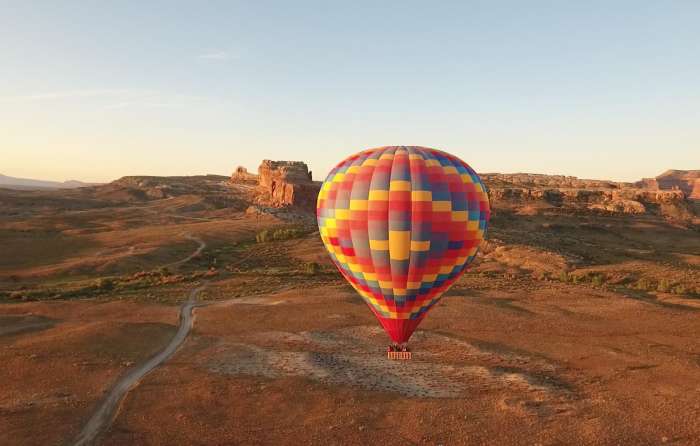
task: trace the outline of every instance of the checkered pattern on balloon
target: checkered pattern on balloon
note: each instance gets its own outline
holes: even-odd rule
[[[330,172],[319,193],[317,204],[317,219],[321,237],[333,261],[343,275],[367,303],[394,342],[406,342],[425,316],[472,262],[486,233],[490,212],[487,190],[478,175],[462,160],[445,152],[423,147],[393,146],[367,150],[349,157],[340,163]]]

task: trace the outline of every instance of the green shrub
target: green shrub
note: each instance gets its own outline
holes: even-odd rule
[[[558,277],[559,281],[566,283],[569,279],[569,274],[565,271],[561,271]]]
[[[679,284],[674,287],[673,286],[672,292],[675,294],[680,294],[678,295],[686,294],[687,291],[684,285],[680,284]]]
[[[316,274],[320,272],[321,268],[319,264],[315,262],[308,262],[303,265],[303,270],[305,274]]]
[[[259,232],[256,234],[256,242],[259,243],[263,243],[269,241],[270,237],[270,231],[268,230],[264,230]]]
[[[26,296],[25,293],[24,293],[20,291],[13,291],[9,293],[9,297],[10,299],[19,300],[24,300]]]
[[[669,292],[671,289],[671,283],[666,279],[662,279],[659,283],[657,287],[657,291],[662,292]]]
[[[168,268],[163,266],[163,267],[158,268],[158,274],[162,276],[169,276],[171,273]]]
[[[655,289],[652,282],[645,278],[641,278],[636,282],[635,289],[643,291],[647,291]]]
[[[95,287],[101,290],[111,290],[114,288],[115,284],[114,280],[110,278],[100,278],[95,281]]]
[[[595,286],[602,286],[604,282],[604,276],[601,274],[594,274],[591,279],[591,283]]]

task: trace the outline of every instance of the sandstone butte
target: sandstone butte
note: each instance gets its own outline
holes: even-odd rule
[[[258,175],[249,173],[244,167],[238,167],[231,178],[231,182],[246,183],[257,183],[258,197],[258,203],[273,207],[281,207],[292,206],[308,210],[315,209],[317,195],[322,183],[313,181],[312,173],[304,162],[298,161],[279,161],[263,160],[258,169]]]

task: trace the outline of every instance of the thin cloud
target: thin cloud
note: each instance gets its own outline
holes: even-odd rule
[[[120,89],[78,89],[76,90],[63,90],[39,93],[29,95],[25,96],[25,99],[34,100],[54,100],[78,98],[103,97],[128,96],[157,94],[157,92],[150,90]]]
[[[203,96],[166,92],[148,89],[115,89],[105,88],[103,89],[69,89],[44,92],[14,97],[15,101],[43,103],[54,102],[58,104],[71,103],[98,107],[104,110],[116,110],[130,108],[173,108],[186,106],[193,103],[212,99]]]
[[[130,101],[128,102],[122,102],[110,105],[105,107],[105,110],[116,110],[128,108],[174,108],[183,105],[170,102],[150,102]]]
[[[231,56],[228,52],[219,50],[217,51],[212,51],[204,53],[200,55],[199,54],[199,59],[210,60],[226,60],[231,58]]]

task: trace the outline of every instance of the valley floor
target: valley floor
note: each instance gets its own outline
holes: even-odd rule
[[[500,291],[485,284],[482,290],[458,287],[437,306],[411,340],[415,359],[405,362],[388,361],[385,356],[386,338],[361,300],[343,285],[310,288],[294,287],[253,297],[226,298],[227,280],[209,283],[209,304],[196,309],[193,331],[175,356],[147,376],[126,396],[112,425],[100,436],[100,444],[501,444],[694,444],[700,436],[700,306],[692,299],[667,306],[591,288],[554,283],[520,291]],[[71,444],[101,399],[118,378],[166,345],[177,329],[178,307],[118,300],[19,303],[1,306],[0,363],[0,429],[3,445]]]
[[[413,360],[403,362],[386,360],[387,338],[361,298],[342,280],[323,249],[311,215],[281,215],[250,206],[249,189],[229,184],[221,177],[160,178],[189,193],[155,200],[119,185],[61,193],[0,191],[0,418],[0,445],[72,445],[113,389],[155,357],[166,359],[134,384],[99,430],[95,444],[202,445],[208,444],[561,445],[661,444],[698,445],[700,430],[700,231],[653,215],[630,216],[595,213],[552,207],[502,206],[495,209],[486,243],[474,264],[427,317],[411,340]],[[178,333],[183,305],[193,306],[192,329],[172,357],[162,353]]]

